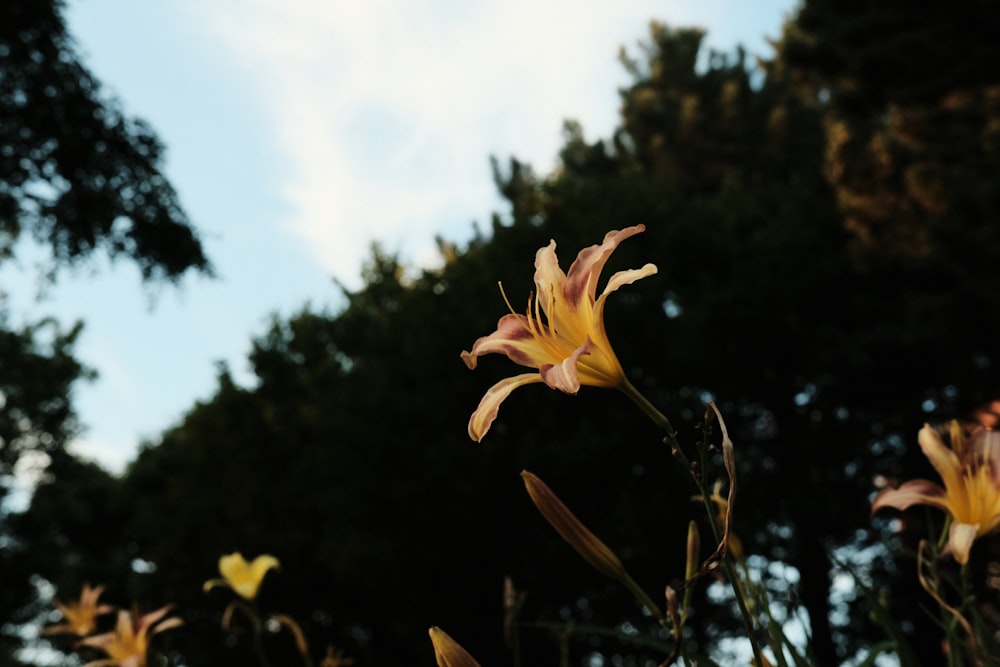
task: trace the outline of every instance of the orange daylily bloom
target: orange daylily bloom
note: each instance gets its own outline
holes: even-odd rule
[[[446,633],[438,627],[431,627],[429,633],[433,646],[438,667],[480,667],[479,663],[460,645],[456,642]]]
[[[582,385],[610,388],[624,388],[627,383],[623,369],[610,344],[604,322],[605,298],[620,287],[657,272],[656,265],[646,264],[643,268],[616,272],[608,281],[601,295],[597,296],[597,282],[609,257],[621,241],[645,230],[644,224],[609,232],[601,244],[582,249],[566,274],[559,266],[554,241],[536,253],[534,281],[538,292],[529,299],[526,313],[522,315],[512,312],[499,319],[496,332],[476,340],[470,352],[463,351],[461,357],[470,369],[476,369],[478,356],[491,353],[502,353],[516,363],[540,371],[506,378],[489,389],[470,419],[468,431],[472,440],[481,441],[495,419],[500,405],[513,390],[525,384],[540,382],[569,394],[576,394]]]
[[[872,514],[885,506],[903,510],[913,505],[922,504],[940,508],[949,514],[951,522],[946,552],[950,552],[959,564],[965,565],[968,561],[970,549],[975,539],[997,529],[1000,524],[1000,433],[982,429],[968,438],[957,423],[953,423],[951,430],[951,448],[946,446],[940,434],[927,424],[920,430],[918,439],[921,449],[942,478],[943,486],[928,480],[911,480],[896,488],[883,489],[872,502]]]
[[[158,610],[141,616],[135,611],[131,612],[120,610],[115,631],[85,638],[81,644],[102,650],[109,658],[89,662],[83,667],[101,667],[106,666],[129,667],[145,667],[147,663],[147,655],[150,639],[157,633],[182,625],[181,618],[163,618],[171,609],[173,605],[166,605]]]
[[[45,628],[41,633],[48,634],[70,633],[82,637],[89,635],[95,631],[97,627],[96,620],[98,616],[114,611],[114,606],[97,603],[104,590],[104,586],[91,587],[87,582],[83,586],[79,601],[64,604],[55,599],[53,605],[63,615],[65,622]]]
[[[267,572],[280,566],[278,559],[270,555],[259,555],[253,561],[248,563],[239,551],[220,557],[219,562],[219,570],[222,577],[206,581],[203,586],[203,590],[207,591],[216,586],[224,586],[230,588],[246,600],[253,600],[256,596],[262,581]]]

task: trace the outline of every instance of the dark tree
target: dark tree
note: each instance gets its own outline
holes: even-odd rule
[[[199,240],[162,169],[164,149],[152,130],[143,121],[125,116],[82,62],[64,21],[64,3],[59,0],[14,0],[0,4],[0,262],[14,258],[19,242],[34,242],[51,252],[44,270],[46,280],[55,280],[61,268],[81,262],[99,251],[135,262],[146,282],[177,282],[190,268],[209,275],[212,271]],[[71,402],[73,384],[92,375],[74,355],[73,346],[82,325],[62,327],[50,318],[27,324],[12,324],[0,302],[0,502],[7,496],[16,466],[29,453],[39,455],[29,460],[39,474],[47,469],[48,491],[65,502],[39,502],[34,511],[51,519],[46,506],[78,507],[90,469],[69,459],[64,446],[82,428]],[[0,518],[4,583],[0,596],[0,619],[4,619],[0,662],[14,661],[7,653],[19,641],[14,626],[32,616],[30,576],[45,568],[54,573],[60,569],[43,566],[57,555],[63,568],[53,580],[73,587],[62,596],[67,599],[78,594],[80,581],[64,575],[80,564],[73,547],[84,535],[62,527],[81,524],[89,528],[97,516],[72,517],[32,526],[18,519]],[[32,545],[42,524],[50,533]]]
[[[66,28],[63,12],[64,3],[58,0],[15,0],[0,7],[0,229],[3,235],[0,250],[9,256],[16,241],[25,233],[52,248],[54,267],[86,257],[100,247],[113,256],[126,256],[139,266],[145,279],[175,280],[190,268],[207,271],[210,265],[171,185],[162,172],[163,147],[149,126],[140,120],[124,116],[85,67]]]

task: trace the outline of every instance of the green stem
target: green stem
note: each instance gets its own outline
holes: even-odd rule
[[[679,445],[676,432],[667,418],[626,378],[620,389],[630,398],[659,426],[666,432],[666,440],[671,446],[673,453],[690,472],[706,507],[716,543],[721,540],[710,499],[701,477],[692,467]],[[759,647],[753,636],[753,622],[737,577],[728,554],[727,554],[722,563],[735,595],[747,637],[750,642],[756,665],[762,667],[765,663]]]
[[[628,573],[624,573],[624,576],[620,580],[646,609],[653,615],[662,627],[669,628],[670,624],[658,607],[638,584],[634,580]]]
[[[639,390],[635,388],[626,377],[620,389],[631,399],[659,426],[666,432],[668,437],[672,442],[676,442],[676,433],[666,416],[661,413]]]

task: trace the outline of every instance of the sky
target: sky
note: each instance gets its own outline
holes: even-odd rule
[[[753,56],[765,57],[796,4],[793,0],[616,0],[485,0],[478,2],[404,0],[69,0],[67,19],[85,63],[127,113],[148,121],[167,148],[165,170],[201,238],[218,276],[187,275],[178,285],[143,285],[136,267],[101,257],[63,273],[56,285],[39,292],[36,265],[45,255],[29,244],[18,249],[17,264],[0,271],[13,323],[52,315],[67,326],[79,319],[86,323],[76,354],[100,376],[75,388],[74,401],[85,430],[70,446],[77,453],[119,473],[144,441],[152,441],[215,391],[218,364],[226,363],[239,383],[253,383],[246,359],[254,338],[264,335],[273,316],[287,318],[305,307],[335,311],[340,305],[338,284],[356,289],[373,241],[415,267],[435,262],[435,236],[462,244],[472,236],[475,221],[486,230],[493,211],[504,212],[492,180],[488,157],[517,158],[542,175],[555,167],[565,119],[579,120],[589,141],[610,137],[618,121],[619,91],[629,79],[616,57],[621,46],[638,56],[652,18],[674,27],[702,27],[709,47],[730,53],[740,43]]]

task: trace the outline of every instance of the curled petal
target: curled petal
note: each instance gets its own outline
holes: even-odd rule
[[[639,269],[623,270],[612,275],[604,289],[601,296],[604,297],[616,291],[622,286],[631,284],[643,278],[656,274],[658,270],[655,264],[648,263]]]
[[[971,547],[979,532],[979,525],[960,523],[956,521],[950,526],[949,538],[946,550],[951,552],[957,562],[961,565],[965,565],[968,561]]]
[[[572,355],[556,365],[548,364],[540,368],[541,377],[545,384],[551,388],[560,390],[565,393],[574,395],[579,391],[581,384],[577,367],[580,356],[591,353],[592,342],[588,339],[586,343],[575,350]]]
[[[614,292],[622,286],[631,284],[640,279],[646,277],[656,274],[658,270],[654,264],[648,263],[640,269],[635,269],[617,272],[610,278],[601,295],[597,298],[594,310],[595,313],[594,320],[603,324],[603,312],[605,303],[607,296]]]
[[[475,341],[470,352],[462,351],[461,357],[471,371],[477,367],[477,357],[491,353],[502,353],[516,363],[532,367],[538,367],[538,362],[533,360],[530,351],[534,342],[534,338],[530,330],[525,315],[507,314],[501,318],[498,322],[496,331]]]
[[[894,489],[890,488],[884,489],[878,493],[873,501],[871,510],[873,514],[884,507],[892,507],[899,510],[904,510],[915,504],[927,504],[948,510],[946,490],[939,485],[928,480],[911,480]]]
[[[483,397],[479,405],[471,417],[468,426],[468,433],[473,440],[480,442],[497,416],[500,405],[514,389],[527,384],[541,382],[541,375],[534,373],[518,375],[504,379],[492,386]]]

